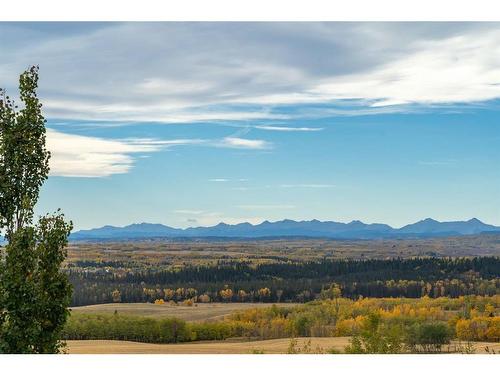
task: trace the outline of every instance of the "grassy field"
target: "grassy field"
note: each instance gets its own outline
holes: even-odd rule
[[[273,339],[269,340],[242,342],[221,341],[217,342],[203,342],[179,344],[152,344],[124,341],[100,340],[72,341],[67,341],[69,354],[248,354],[258,352],[262,352],[265,354],[286,354],[290,345],[290,339]],[[314,338],[298,338],[296,348],[301,349],[308,345],[310,339],[310,351],[305,351],[311,353],[321,353],[326,351],[332,349],[342,352],[344,348],[349,342],[349,337],[332,337],[328,338],[320,337]],[[498,353],[500,352],[500,343],[477,342],[473,344],[476,354],[485,354],[485,348],[488,347]]]
[[[100,340],[72,341],[67,341],[69,352],[71,354],[248,354],[257,351],[262,351],[268,354],[277,354],[286,353],[290,345],[290,339],[277,339],[256,341],[236,342],[227,341],[209,342],[203,342],[179,344],[152,344],[124,341]],[[336,337],[334,338],[311,338],[311,351],[316,352],[332,348],[341,350],[348,344],[349,338],[345,337]],[[309,338],[299,338],[297,341],[297,347],[302,348],[309,340]]]
[[[115,303],[109,304],[91,305],[71,308],[73,311],[84,313],[113,313],[116,311],[121,314],[128,314],[153,318],[166,318],[173,317],[182,319],[186,321],[214,321],[221,320],[226,316],[236,311],[240,311],[255,308],[260,308],[269,307],[273,305],[269,303],[215,303],[197,304],[197,306],[192,306],[172,305],[166,304],[158,305],[150,303]],[[283,304],[274,304],[280,306],[292,306],[297,304]]]

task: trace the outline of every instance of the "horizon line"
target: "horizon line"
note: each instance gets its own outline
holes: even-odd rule
[[[315,221],[323,223],[331,222],[333,223],[344,224],[359,223],[367,225],[386,225],[393,229],[401,229],[406,226],[430,220],[440,223],[450,223],[478,221],[483,224],[498,227],[500,227],[500,225],[487,223],[475,217],[465,220],[446,220],[442,221],[434,219],[430,217],[425,218],[399,226],[394,226],[381,222],[372,222],[368,223],[355,219],[348,222],[338,221],[333,220],[305,219],[300,220],[288,219],[287,218],[279,220],[271,221],[266,219],[261,222],[254,224],[247,221],[243,222],[239,222],[234,224],[228,223],[222,221],[216,224],[203,226],[204,225],[195,226],[191,226],[184,228],[174,227],[167,224],[150,222],[145,221],[141,222],[135,222],[120,226],[118,225],[106,224],[99,227],[95,227],[87,229],[80,229],[71,233],[83,231],[89,231],[99,229],[106,227],[121,228],[125,228],[134,225],[141,225],[145,224],[154,225],[159,225],[173,229],[185,231],[189,229],[206,228],[211,228],[220,225],[235,226],[243,224],[248,224],[252,226],[257,226],[266,223],[273,224],[288,221],[292,221],[297,223],[306,222],[311,222]]]

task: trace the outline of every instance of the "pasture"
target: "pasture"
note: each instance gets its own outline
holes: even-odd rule
[[[175,344],[154,344],[124,341],[102,340],[67,340],[67,348],[69,354],[250,354],[254,353],[273,354],[285,354],[289,351],[291,339],[278,339],[238,342],[225,341],[185,343]],[[332,349],[342,352],[344,348],[349,342],[349,337],[315,337],[309,338],[303,337],[297,339],[296,349],[305,353],[324,353]],[[493,349],[496,353],[500,353],[500,343],[482,342],[475,342],[473,345],[475,354],[486,354],[485,348]],[[453,349],[457,342],[452,342],[450,348]]]
[[[188,322],[205,321],[218,321],[236,311],[241,311],[256,308],[272,307],[272,303],[202,303],[190,306],[163,304],[141,303],[112,303],[110,304],[104,304],[75,307],[71,308],[74,312],[93,314],[111,314],[115,312],[119,313],[151,318],[177,318]],[[298,305],[291,303],[277,303],[276,306],[284,307]]]
[[[125,341],[101,340],[71,340],[67,341],[69,354],[249,354],[257,352],[262,352],[265,354],[282,354],[287,353],[291,340],[287,338],[282,339],[277,339],[239,342],[235,342],[228,340],[224,341],[187,343],[175,344],[154,344]],[[321,352],[331,348],[338,350],[342,350],[348,343],[349,337],[336,337],[328,338],[321,337],[317,338],[297,338],[297,348],[302,348],[311,340],[311,352]]]

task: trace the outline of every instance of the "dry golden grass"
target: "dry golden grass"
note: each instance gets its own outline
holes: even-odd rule
[[[72,308],[72,311],[86,313],[113,313],[116,311],[120,314],[128,314],[146,317],[159,318],[176,317],[188,321],[210,321],[221,320],[226,316],[234,312],[254,308],[261,308],[273,306],[272,304],[266,303],[199,303],[195,306],[171,305],[167,303],[159,305],[148,303],[115,303],[109,304],[91,305]],[[275,304],[279,306],[292,306],[297,304]]]
[[[206,342],[200,342],[176,344],[152,344],[123,341],[101,340],[75,341],[67,341],[69,354],[249,354],[256,351],[268,354],[280,354],[287,353],[291,340],[287,338],[283,339],[278,339],[257,341],[235,342],[228,341]],[[341,351],[349,342],[349,337],[336,337],[334,338],[310,338],[311,342],[311,352],[316,352],[334,348]],[[309,340],[309,338],[299,338],[297,341],[297,347],[302,348]]]
[[[228,341],[206,342],[200,342],[176,344],[153,344],[123,341],[101,340],[73,341],[67,341],[69,354],[248,354],[256,352],[262,352],[265,354],[283,354],[287,353],[291,339],[286,338],[284,339],[278,339],[257,341],[235,342]],[[344,348],[349,342],[349,337],[333,337],[329,338],[319,337],[314,338],[298,338],[296,347],[300,349],[304,348],[310,339],[310,353],[320,353],[332,349],[342,352]],[[484,354],[486,346],[493,350],[497,353],[500,353],[500,343],[475,342],[474,347],[476,354]]]

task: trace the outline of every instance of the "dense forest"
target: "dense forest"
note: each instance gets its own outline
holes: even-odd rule
[[[411,298],[474,295],[492,296],[500,292],[500,257],[448,258],[429,257],[406,259],[336,260],[326,259],[317,261],[256,264],[232,261],[220,261],[215,264],[198,266],[190,265],[180,268],[129,268],[127,264],[119,262],[78,261],[66,270],[74,287],[72,306],[114,302],[152,302],[157,301],[190,302],[307,302],[325,296],[333,283],[339,285],[343,297],[354,299],[361,297],[406,297]]]

